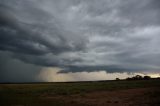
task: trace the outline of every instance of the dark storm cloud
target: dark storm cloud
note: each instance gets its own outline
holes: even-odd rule
[[[34,64],[42,66],[54,66],[63,68],[63,71],[82,71],[105,70],[112,72],[119,71],[124,71],[159,70],[160,60],[160,51],[159,47],[160,41],[160,8],[159,6],[160,2],[157,0],[101,0],[102,1],[94,0],[29,0],[25,1],[15,0],[10,1],[0,0],[0,50],[9,52],[13,55],[10,57],[18,59],[26,63]]]
[[[35,5],[29,5],[24,7],[18,8],[23,10],[19,11],[14,6],[11,8],[7,8],[7,6],[2,6],[1,10],[2,14],[0,18],[1,22],[1,29],[0,27],[1,33],[1,43],[1,49],[3,50],[7,50],[15,52],[20,52],[22,53],[39,55],[44,54],[51,52],[54,54],[60,53],[66,51],[77,51],[83,48],[83,41],[79,41],[77,40],[81,40],[81,38],[77,38],[73,36],[72,32],[68,31],[66,31],[62,28],[60,24],[59,26],[54,17],[53,15],[51,18],[50,14],[45,13],[44,11],[35,7],[29,7]],[[23,20],[22,16],[26,18],[27,17],[28,19]],[[69,35],[70,39],[65,37],[65,36]],[[47,22],[48,20],[53,22]],[[18,13],[19,14],[21,15],[19,17]],[[29,21],[30,22],[25,22],[25,21]],[[73,40],[73,41],[70,40],[74,39]],[[76,42],[74,40],[75,38]]]
[[[40,79],[36,79],[36,77],[39,73],[41,68],[43,67],[40,66],[36,66],[32,64],[28,64],[20,61],[16,59],[10,58],[11,53],[5,52],[0,52],[0,83],[3,82],[30,82],[41,81]]]
[[[137,70],[136,68],[132,69],[125,67],[112,65],[108,66],[107,65],[103,66],[81,66],[83,67],[75,66],[69,66],[66,68],[62,69],[59,73],[63,73],[72,72],[74,73],[75,72],[88,71],[86,72],[100,71],[104,70],[108,72],[108,73],[121,72],[133,72]]]

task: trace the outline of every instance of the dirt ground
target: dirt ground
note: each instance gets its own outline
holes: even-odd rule
[[[43,95],[43,97],[44,99],[53,100],[55,101],[56,99],[57,101],[62,100],[66,105],[67,106],[160,106],[160,100],[155,93],[158,92],[159,94],[160,90],[157,88],[138,88],[134,89],[121,90],[115,91],[99,91],[82,94],[73,95],[59,96]]]

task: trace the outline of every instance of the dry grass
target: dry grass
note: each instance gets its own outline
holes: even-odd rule
[[[142,101],[145,96],[145,100],[153,100],[153,102],[147,101],[147,102],[144,106],[148,104],[159,104],[160,98],[160,91],[156,89],[160,87],[160,80],[142,80],[140,81],[119,81],[97,82],[88,82],[66,83],[48,83],[26,84],[0,84],[0,106],[75,106],[73,105],[80,106],[98,106],[102,106],[107,104],[111,106],[118,105],[123,102],[129,105],[129,104],[133,104],[134,101],[142,105],[142,103],[136,101],[138,100]],[[148,90],[142,90],[143,94],[138,91],[141,89],[150,89]],[[129,95],[133,92],[133,94],[139,94],[139,96],[133,95]],[[108,99],[108,95],[110,95],[111,99]],[[98,94],[100,94],[95,96],[96,92]],[[107,97],[103,99],[104,96]],[[131,99],[133,99],[133,103],[132,101]],[[133,91],[135,89],[134,93]],[[124,98],[129,98],[127,99]],[[137,93],[136,92],[137,89]]]

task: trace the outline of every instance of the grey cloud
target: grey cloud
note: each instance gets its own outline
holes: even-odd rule
[[[27,6],[29,7],[20,7],[21,11],[20,12],[13,8],[14,10],[15,11],[10,10],[11,13],[18,16],[14,18],[13,16],[8,13],[7,13],[9,10],[5,11],[7,9],[2,9],[5,14],[7,14],[7,19],[6,16],[2,14],[1,21],[2,19],[1,34],[2,44],[2,49],[10,50],[16,52],[39,54],[43,54],[51,52],[54,53],[59,53],[64,51],[68,51],[81,50],[84,46],[84,40],[81,41],[81,37],[74,37],[72,32],[66,30],[62,28],[63,26],[60,25],[54,17],[53,15],[51,18],[50,14],[44,13],[46,12],[41,11],[41,9],[30,7],[28,6],[33,6],[31,5]],[[30,18],[28,19],[24,18],[23,20],[22,16],[25,17]],[[50,21],[52,22],[48,22],[48,20]],[[2,25],[5,24],[6,22],[6,25]],[[70,38],[67,37],[69,36]]]
[[[82,71],[105,70],[112,72],[120,71],[160,70],[158,57],[160,56],[159,42],[160,24],[159,20],[160,16],[160,10],[158,6],[159,2],[158,0],[110,0],[103,0],[99,1],[95,0],[47,0],[34,0],[22,1],[16,0],[8,1],[0,0],[0,12],[3,12],[0,16],[0,51],[7,51],[12,53],[12,57],[20,60],[24,62],[44,66],[54,66],[63,68],[63,71]]]
[[[37,75],[40,73],[40,69],[43,67],[40,66],[36,66],[32,64],[28,64],[20,61],[14,58],[10,58],[11,53],[7,52],[0,52],[0,83],[3,82],[30,82],[41,81],[40,79],[36,79]]]

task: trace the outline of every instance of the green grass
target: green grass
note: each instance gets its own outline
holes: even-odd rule
[[[74,94],[80,94],[82,95],[87,92],[102,91],[109,91],[125,89],[139,88],[150,87],[160,87],[160,80],[143,80],[139,81],[116,81],[96,82],[87,82],[67,83],[47,83],[27,84],[0,84],[0,106],[48,106],[64,106],[63,101],[58,100],[54,101],[48,100],[43,99],[43,95],[47,95],[54,96],[59,95],[68,96]]]

